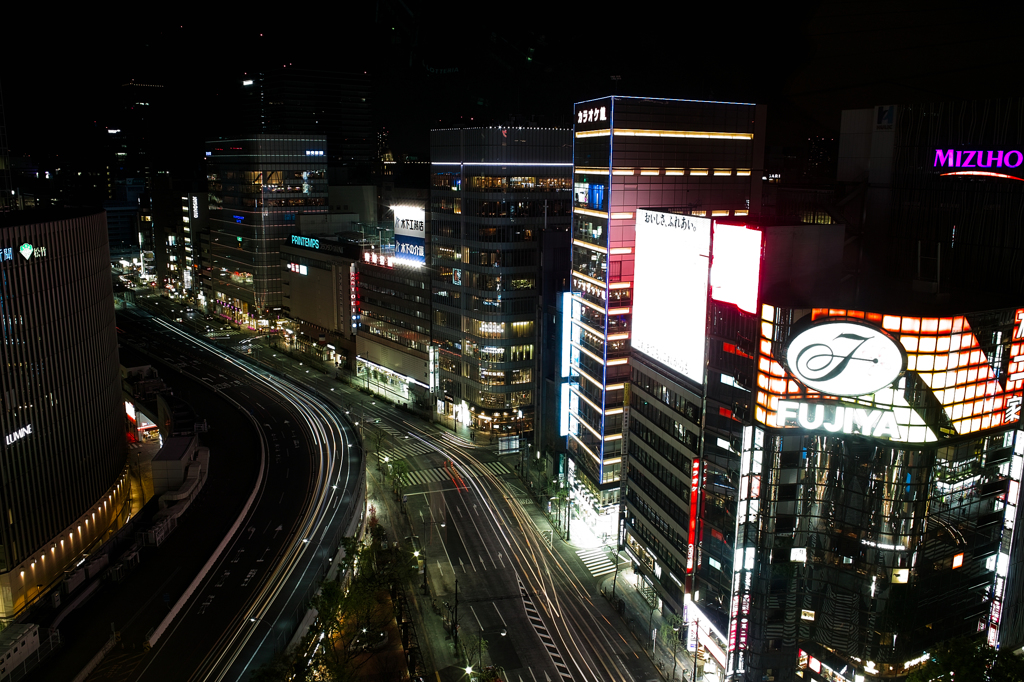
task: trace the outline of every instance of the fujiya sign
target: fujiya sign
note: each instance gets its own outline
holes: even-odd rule
[[[881,330],[867,325],[844,321],[819,323],[804,330],[791,339],[786,350],[785,359],[789,369],[796,379],[809,388],[827,395],[838,396],[861,396],[871,394],[890,385],[901,375],[906,365],[905,355],[901,346]]]
[[[830,433],[841,433],[847,435],[859,434],[876,438],[900,440],[900,433],[895,415],[891,410],[877,409],[840,404],[832,402],[822,403],[788,400],[780,400],[777,415],[777,426],[782,427],[793,425],[810,430],[822,429]]]

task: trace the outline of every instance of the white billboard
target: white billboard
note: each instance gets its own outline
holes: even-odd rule
[[[410,206],[393,206],[396,255],[399,259],[420,264],[425,263],[425,211],[422,207]]]
[[[711,219],[641,209],[636,212],[635,265],[633,301],[632,347],[699,383],[703,383]]]

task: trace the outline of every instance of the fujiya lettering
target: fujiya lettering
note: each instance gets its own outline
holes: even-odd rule
[[[1016,168],[1024,164],[1024,153],[1017,150],[972,150],[936,149],[933,163],[933,167],[964,168]]]
[[[796,421],[797,426],[810,430],[823,430],[830,433],[857,434],[878,438],[899,440],[900,436],[899,428],[893,411],[856,407],[848,405],[814,403],[786,400],[780,400],[776,419],[778,427],[785,427]]]

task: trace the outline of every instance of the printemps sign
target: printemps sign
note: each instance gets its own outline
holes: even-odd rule
[[[983,347],[965,315],[929,318],[829,309],[812,309],[810,325],[797,331],[786,331],[790,312],[763,304],[761,311],[761,334],[757,376],[755,419],[768,427],[862,436],[900,442],[926,443],[1018,422],[1024,389],[1024,309],[999,311],[1006,323],[1004,332],[992,332],[994,347]]]

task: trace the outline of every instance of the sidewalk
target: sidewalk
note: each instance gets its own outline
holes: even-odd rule
[[[644,598],[635,587],[636,575],[630,567],[619,569],[618,574],[609,574],[601,581],[601,594],[609,601],[621,620],[641,645],[664,679],[676,682],[690,682],[693,674],[693,655],[687,651],[685,640],[679,642],[675,649],[675,662],[673,656],[672,644],[665,634],[671,631],[671,625],[658,608],[652,610]],[[673,677],[673,663],[676,670]]]

